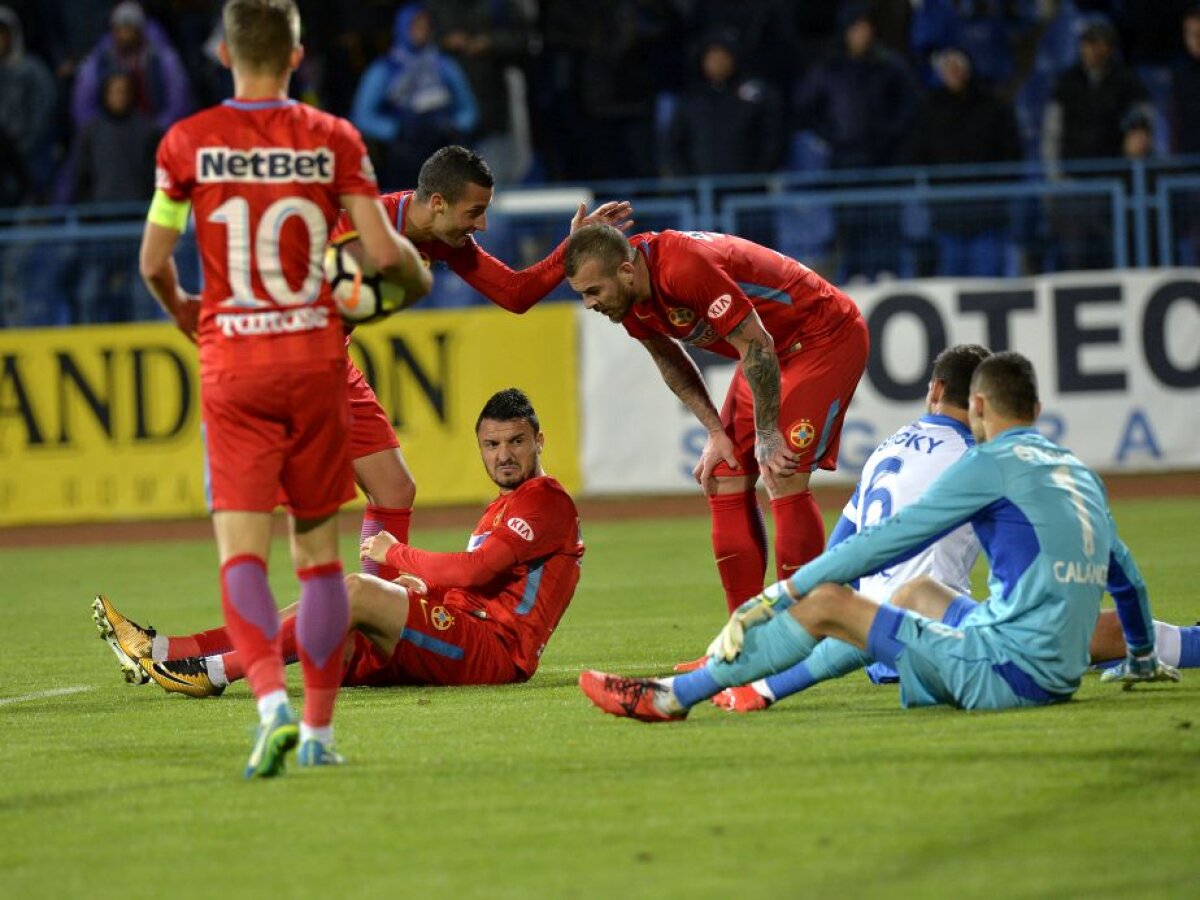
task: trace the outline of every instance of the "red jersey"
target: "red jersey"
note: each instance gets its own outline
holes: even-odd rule
[[[326,365],[343,355],[341,322],[332,303],[323,270],[324,248],[340,207],[339,196],[349,194],[377,196],[377,185],[361,137],[349,122],[292,100],[248,101],[228,100],[172,125],[161,141],[157,156],[156,187],[176,201],[191,200],[205,283],[198,326],[201,364],[207,371],[254,366]]]
[[[570,602],[578,581],[584,550],[576,507],[565,489],[549,475],[527,480],[514,490],[500,495],[487,507],[470,538],[466,554],[435,553],[400,544],[390,549],[386,561],[400,571],[419,576],[432,586],[461,588],[473,607],[466,612],[493,621],[504,636],[515,664],[528,676],[535,672],[541,652]],[[516,556],[516,562],[501,572],[478,570],[472,558],[480,556],[480,547],[499,541]]]
[[[560,243],[549,256],[526,269],[519,271],[514,270],[482,249],[472,235],[462,247],[453,247],[439,240],[413,242],[415,247],[427,263],[444,262],[450,269],[491,302],[510,312],[525,313],[565,278],[564,262],[566,241]],[[413,190],[384,194],[380,198],[396,230],[403,235]],[[343,212],[334,230],[333,237],[354,229],[347,214]]]
[[[776,353],[781,357],[803,345],[819,345],[830,340],[844,323],[862,317],[854,301],[806,266],[775,251],[736,236],[705,232],[664,231],[634,235],[629,243],[641,254],[648,268],[652,293],[648,302],[635,304],[622,322],[629,335],[644,340],[658,333],[736,360],[740,354],[725,338],[754,308],[774,343]]]

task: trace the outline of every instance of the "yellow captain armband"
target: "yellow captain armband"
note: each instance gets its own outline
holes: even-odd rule
[[[339,235],[328,243],[332,246],[337,247],[359,239],[359,233],[355,230],[349,230]]]
[[[189,201],[178,201],[171,198],[159,188],[154,194],[147,216],[147,221],[159,226],[181,232],[185,231],[191,205]]]

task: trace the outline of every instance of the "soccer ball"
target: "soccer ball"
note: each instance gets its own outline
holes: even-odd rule
[[[364,260],[364,252],[360,239],[354,238],[328,246],[324,258],[325,275],[330,284],[332,297],[344,322],[355,326],[385,318],[405,307],[406,293],[404,288],[385,280],[380,274],[370,271]]]

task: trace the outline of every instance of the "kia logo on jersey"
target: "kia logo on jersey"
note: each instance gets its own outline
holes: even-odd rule
[[[506,525],[513,531],[527,541],[532,542],[534,539],[534,532],[530,525],[524,520],[520,518],[514,517],[507,520]]]
[[[733,301],[731,295],[724,294],[712,302],[708,309],[708,318],[715,319],[719,318],[728,311],[731,306]]]

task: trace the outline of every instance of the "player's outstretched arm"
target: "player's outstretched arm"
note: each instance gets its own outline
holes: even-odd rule
[[[382,205],[378,199],[362,195],[343,195],[339,198],[350,218],[361,241],[367,259],[375,270],[380,272],[386,280],[402,287],[406,294],[406,302],[410,304],[427,295],[432,287],[432,275],[412,243],[395,231],[387,218]]]

